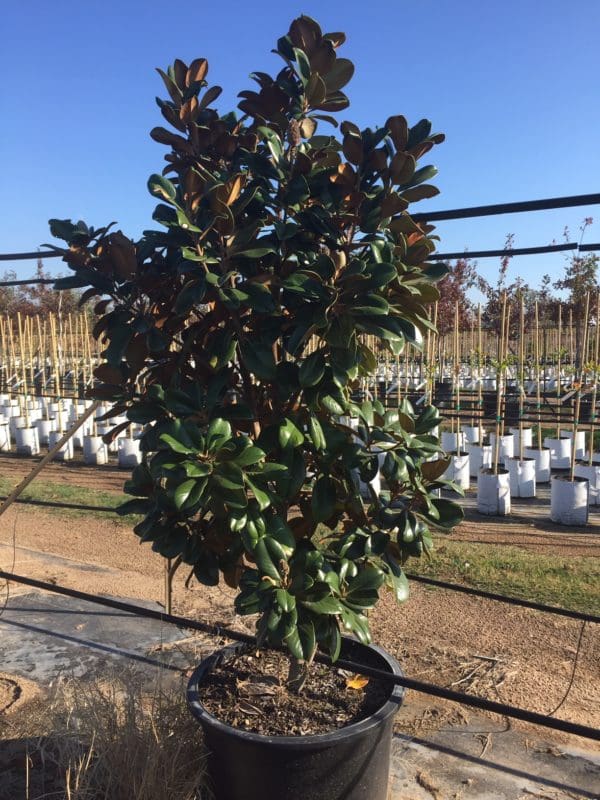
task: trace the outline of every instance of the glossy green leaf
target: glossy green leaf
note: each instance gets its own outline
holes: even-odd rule
[[[169,445],[170,449],[177,453],[186,454],[192,454],[197,452],[195,448],[180,441],[168,434],[161,434],[160,439],[162,441]]]
[[[266,509],[271,503],[271,499],[269,493],[257,486],[255,482],[254,483],[246,473],[245,478],[246,482],[252,491],[261,511]]]
[[[317,450],[326,451],[327,444],[323,430],[323,429],[318,419],[312,414],[309,421],[309,426],[310,436],[313,443]]]
[[[285,554],[277,542],[265,535],[257,541],[254,551],[254,555],[258,569],[263,574],[278,582],[281,580],[280,565],[286,562]]]
[[[323,522],[329,519],[333,514],[335,510],[337,498],[335,484],[332,478],[326,475],[321,475],[315,482],[313,489],[311,504],[313,519],[318,522]]]
[[[222,447],[225,443],[231,439],[232,433],[231,425],[228,421],[221,418],[217,418],[212,420],[208,428],[206,440],[209,452],[213,452]]]
[[[438,526],[449,529],[460,523],[464,518],[464,511],[459,504],[443,498],[434,498],[430,501],[437,511],[438,517],[436,523]]]
[[[333,597],[326,597],[317,601],[303,600],[302,605],[306,608],[318,614],[332,615],[341,613],[342,603],[337,599]]]
[[[254,446],[249,446],[233,459],[238,466],[243,467],[251,466],[261,461],[265,456],[265,452],[259,448]]]
[[[300,366],[299,375],[300,384],[303,388],[312,387],[318,384],[325,374],[325,361],[322,353],[316,352],[304,359]]]
[[[174,503],[177,509],[181,509],[181,508],[189,497],[190,493],[196,485],[196,480],[190,479],[179,485],[175,491],[173,497]]]
[[[304,435],[291,420],[286,418],[279,428],[279,444],[283,450],[298,447],[304,442]]]
[[[157,174],[152,174],[148,180],[148,188],[150,193],[165,200],[173,202],[176,197],[176,188],[168,179],[161,175]]]

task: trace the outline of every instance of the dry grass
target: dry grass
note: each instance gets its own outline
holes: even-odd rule
[[[47,697],[33,702],[13,719],[9,716],[0,719],[0,800],[147,800],[200,800],[208,795],[201,788],[204,766],[203,749],[198,727],[186,708],[183,687],[167,689],[159,684],[143,689],[139,674],[120,672],[93,683],[70,680],[58,681]]]

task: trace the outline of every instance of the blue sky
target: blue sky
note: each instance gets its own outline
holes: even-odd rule
[[[2,158],[0,253],[31,250],[50,240],[46,221],[51,217],[82,219],[96,226],[115,220],[126,234],[136,238],[150,223],[154,202],[145,189],[148,175],[162,169],[164,148],[148,138],[149,129],[163,122],[153,98],[166,94],[154,67],[205,55],[210,61],[209,81],[225,88],[217,104],[222,113],[235,107],[237,92],[252,86],[247,74],[256,69],[275,72],[281,61],[269,52],[294,17],[303,12],[316,18],[325,30],[344,30],[349,37],[342,54],[355,62],[356,74],[346,89],[352,106],[340,116],[364,125],[382,123],[392,114],[403,113],[412,125],[425,116],[448,138],[429,155],[440,171],[435,181],[442,194],[413,206],[416,211],[600,192],[598,60],[599,0],[506,0],[497,3],[480,0],[369,0],[330,0],[295,2],[166,3],[153,0],[32,0],[27,4],[5,3],[2,13],[0,154]],[[566,224],[576,237],[583,216],[595,217],[585,240],[600,242],[600,206],[439,223],[442,251],[502,248],[507,233],[514,233],[516,248],[560,241]],[[559,277],[565,257],[554,255],[513,259],[511,272],[537,284],[544,271]],[[0,271],[14,267],[21,278],[30,275],[35,262],[2,263]],[[482,273],[492,281],[499,262],[488,259],[479,263]],[[52,272],[66,269],[60,260],[45,262]]]

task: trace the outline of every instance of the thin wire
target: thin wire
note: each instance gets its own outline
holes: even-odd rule
[[[579,206],[600,204],[600,194],[580,195],[529,201],[511,202],[507,203],[464,208],[442,211],[424,212],[410,215],[416,221],[435,221],[467,218],[544,210]]]
[[[575,655],[570,679],[565,694],[556,707],[551,711],[546,713],[549,716],[553,716],[563,705],[566,701],[571,691],[574,681],[579,658],[584,631],[587,623],[585,620],[581,626]]]

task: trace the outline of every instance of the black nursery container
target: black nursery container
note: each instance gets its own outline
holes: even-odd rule
[[[199,700],[198,689],[203,679],[221,655],[222,651],[203,661],[194,672],[189,682],[187,698],[190,711],[201,725],[208,754],[208,772],[215,800],[343,800],[387,800],[393,720],[404,696],[404,688],[390,684],[388,699],[380,709],[364,720],[326,734],[307,736],[268,736],[240,730],[223,723],[206,711]],[[343,639],[341,656],[401,676],[402,672],[396,660],[380,648],[361,644],[353,640]]]

